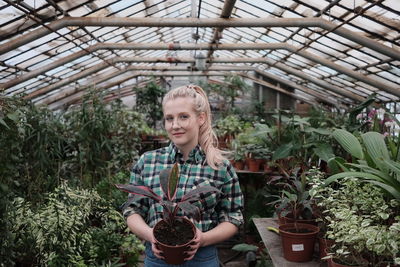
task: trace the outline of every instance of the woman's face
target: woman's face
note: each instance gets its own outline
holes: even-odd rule
[[[199,130],[200,126],[204,123],[205,119],[204,113],[199,114],[201,115],[196,114],[193,108],[193,102],[192,98],[186,97],[179,97],[175,99],[170,100],[165,103],[163,108],[165,124],[165,128],[171,141],[184,153],[188,153],[198,144],[199,134]]]

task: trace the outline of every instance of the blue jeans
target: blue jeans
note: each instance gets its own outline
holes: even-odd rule
[[[215,246],[211,246],[203,247],[199,248],[195,255],[193,259],[189,261],[185,261],[182,265],[172,265],[165,263],[165,261],[158,258],[153,254],[150,243],[146,241],[146,251],[145,249],[146,256],[144,262],[146,267],[162,267],[169,266],[192,267],[219,267],[219,263],[218,254],[217,250]]]

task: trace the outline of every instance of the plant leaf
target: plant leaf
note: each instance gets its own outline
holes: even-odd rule
[[[384,136],[381,134],[377,132],[369,132],[362,134],[361,137],[366,148],[367,152],[370,156],[371,159],[378,168],[386,173],[388,172],[387,165],[383,164],[383,160],[387,160],[390,159],[386,144],[384,140]]]
[[[358,158],[359,159],[364,159],[364,154],[362,148],[362,147],[359,141],[354,135],[347,131],[343,129],[336,129],[332,134],[332,135],[339,143],[343,148],[344,149],[354,157]]]
[[[185,201],[177,203],[178,207],[186,214],[193,218],[197,221],[200,221],[201,217],[201,213],[199,208],[196,206],[192,204],[187,201]]]
[[[199,187],[195,188],[197,189],[192,190],[186,194],[182,197],[182,201],[195,201],[199,199],[200,194],[204,193],[203,194],[211,192],[214,193],[221,193],[221,191],[214,187],[210,186],[203,186]]]
[[[175,198],[177,186],[179,181],[179,167],[178,163],[175,163],[168,178],[168,190],[169,188],[168,194],[168,198],[169,200],[173,200]]]
[[[166,168],[168,169],[164,169],[160,172],[159,176],[161,188],[163,192],[163,193],[170,201],[169,197],[168,192],[168,182],[170,174],[172,170],[171,168]]]
[[[258,247],[254,245],[251,245],[244,243],[240,244],[237,244],[231,248],[233,249],[231,250],[239,251],[243,252],[254,251],[254,252],[258,250]]]
[[[145,186],[137,186],[130,184],[115,184],[115,185],[119,190],[127,192],[132,194],[139,195],[143,196],[148,197],[157,201],[161,201],[161,197],[154,193],[154,191],[149,188]]]
[[[293,145],[292,143],[289,143],[282,145],[278,147],[275,151],[273,155],[272,160],[276,160],[284,158],[287,158],[292,153],[290,153],[293,147]]]
[[[314,149],[313,150],[316,155],[321,159],[327,162],[332,158],[335,157],[331,145],[330,145],[326,143],[318,143]]]

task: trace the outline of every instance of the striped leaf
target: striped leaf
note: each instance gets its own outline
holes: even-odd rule
[[[362,148],[362,147],[359,141],[354,135],[347,131],[343,129],[336,129],[332,134],[332,135],[339,143],[343,148],[344,149],[354,157],[358,159],[364,159],[364,154]]]

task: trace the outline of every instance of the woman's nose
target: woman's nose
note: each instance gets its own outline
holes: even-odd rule
[[[172,124],[172,128],[176,129],[181,127],[180,126],[180,125],[177,118],[175,119],[173,119]]]

